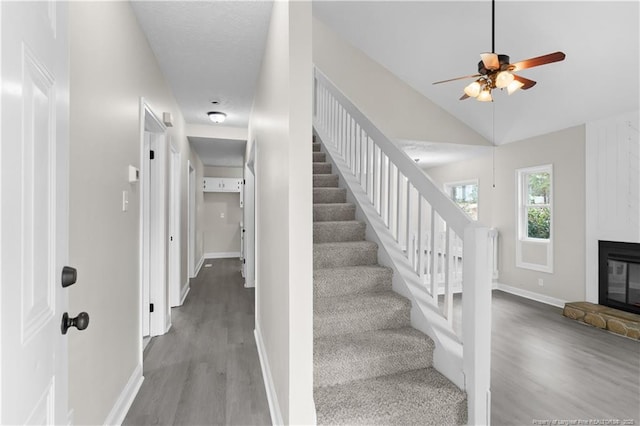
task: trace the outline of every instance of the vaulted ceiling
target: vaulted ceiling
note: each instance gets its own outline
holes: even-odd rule
[[[592,120],[639,109],[640,89],[640,17],[639,2],[547,1],[496,1],[496,52],[510,55],[512,62],[560,50],[566,53],[566,61],[522,71],[520,75],[539,82],[533,89],[509,95],[496,92],[493,103],[482,103],[471,99],[459,101],[462,90],[470,81],[460,81],[434,86],[431,82],[476,73],[479,53],[491,50],[491,8],[489,0],[469,1],[315,1],[313,7],[313,14],[348,41],[424,95],[487,138],[501,144],[573,126]],[[134,10],[188,123],[208,124],[206,111],[219,109],[230,115],[225,125],[246,128],[264,50],[272,2],[251,1],[161,2],[133,2]]]
[[[432,82],[476,73],[480,52],[491,52],[491,1],[343,2],[314,2],[314,15],[355,46],[417,90],[484,136],[498,144],[511,142],[565,128],[639,108],[640,9],[637,1],[616,2],[604,1],[497,1],[495,8],[495,52],[509,55],[513,62],[557,51],[566,52],[565,61],[521,71],[519,75],[539,82],[533,89],[517,92],[510,96],[499,92],[495,94],[493,103],[483,103],[470,99],[459,101],[464,87],[474,80],[464,80],[438,85]]]

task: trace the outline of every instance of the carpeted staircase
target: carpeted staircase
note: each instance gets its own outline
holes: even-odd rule
[[[346,202],[346,189],[338,188],[338,176],[333,174],[319,143],[313,143],[314,294],[314,394],[318,424],[440,425],[465,424],[467,417],[466,395],[431,366],[434,344],[431,339],[410,326],[410,301],[391,290],[392,270],[377,264],[377,243],[365,240],[365,224],[355,220],[355,205]]]

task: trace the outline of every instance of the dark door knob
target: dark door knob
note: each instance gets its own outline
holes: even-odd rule
[[[73,318],[69,317],[68,313],[65,312],[62,317],[61,330],[63,335],[67,334],[68,329],[71,327],[76,327],[79,331],[83,330],[87,328],[89,324],[89,315],[85,312],[79,313],[77,317]]]
[[[64,266],[62,271],[62,275],[61,279],[62,287],[65,288],[77,282],[77,271],[74,267]]]

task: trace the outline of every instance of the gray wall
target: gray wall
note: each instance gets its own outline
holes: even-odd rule
[[[465,124],[432,102],[361,51],[348,43],[322,22],[313,18],[313,62],[385,135],[393,139],[400,139],[485,145],[490,143]]]
[[[485,225],[497,228],[500,233],[499,257],[500,283],[545,296],[566,301],[584,300],[585,296],[585,132],[584,125],[571,128],[500,146],[495,149],[495,188],[492,188],[492,157],[487,156],[430,169],[425,172],[440,184],[476,178],[479,180],[479,221]],[[516,169],[541,165],[553,164],[554,216],[554,273],[544,273],[516,267],[515,257],[517,196],[516,189]],[[543,278],[544,286],[538,286],[538,278]]]
[[[316,421],[313,397],[312,216],[312,174],[311,161],[312,111],[311,18],[311,2],[274,2],[267,41],[250,120],[247,153],[256,142],[256,247],[257,253],[256,276],[256,330],[261,357],[272,380],[267,385],[273,401],[278,401],[275,411],[280,413],[284,424],[312,424]]]
[[[128,183],[127,169],[130,164],[140,169],[139,98],[143,95],[158,116],[170,111],[174,118],[174,127],[169,130],[172,142],[181,152],[182,169],[181,282],[187,283],[186,212],[187,159],[192,158],[184,132],[184,120],[144,35],[140,29],[129,2],[71,2],[69,6],[70,18],[70,198],[70,264],[78,268],[78,283],[70,288],[70,314],[87,311],[92,320],[87,330],[69,335],[70,403],[76,424],[103,424],[129,380],[136,374],[140,375],[141,357],[139,255],[140,185]],[[129,191],[129,211],[121,212],[122,191]]]

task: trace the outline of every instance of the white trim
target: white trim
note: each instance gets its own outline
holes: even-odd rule
[[[142,373],[142,365],[138,364],[117,399],[104,422],[105,425],[121,425],[139,390],[144,380]]]
[[[241,254],[240,252],[210,252],[204,254],[204,258],[207,259],[211,259],[230,258],[240,258]]]
[[[181,292],[180,301],[179,305],[182,306],[185,301],[187,296],[190,291],[190,286],[188,281],[184,286]]]
[[[200,270],[202,267],[204,263],[205,258],[203,255],[198,262],[195,269],[194,279],[199,274]]]
[[[255,281],[245,281],[244,286],[244,288],[255,288]]]
[[[532,300],[561,308],[563,308],[566,302],[565,300],[560,299],[545,295],[533,292],[497,282],[495,288],[496,289],[515,295]]]
[[[277,398],[277,395],[270,370],[266,352],[259,328],[256,324],[254,332],[256,343],[258,353],[262,371],[264,384],[271,416],[272,425],[284,425]]]

